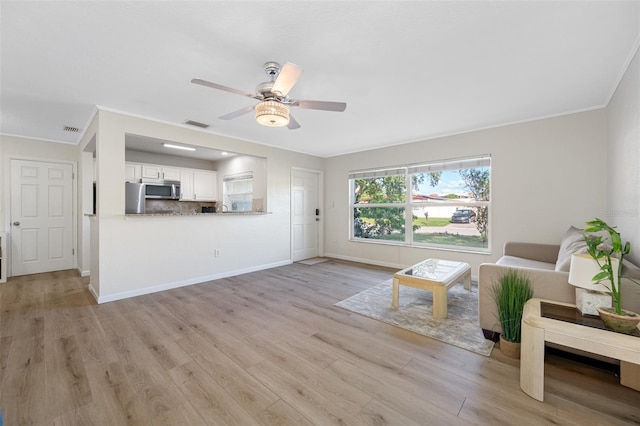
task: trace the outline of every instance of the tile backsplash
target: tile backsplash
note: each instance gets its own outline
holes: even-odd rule
[[[215,207],[217,202],[204,202],[188,201],[166,200],[145,200],[145,209],[147,214],[162,213],[192,213],[194,212],[199,213],[202,211],[202,207]]]

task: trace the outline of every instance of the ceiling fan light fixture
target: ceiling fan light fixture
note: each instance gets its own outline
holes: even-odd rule
[[[277,101],[268,100],[259,103],[255,106],[256,116],[256,121],[263,125],[271,127],[282,127],[288,125],[290,120],[289,117],[289,108],[288,106]]]

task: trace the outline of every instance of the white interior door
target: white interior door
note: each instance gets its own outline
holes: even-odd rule
[[[72,165],[66,164],[19,160],[11,160],[11,263],[13,276],[69,269],[73,267],[72,193]]]
[[[319,232],[320,228],[319,205],[319,173],[299,170],[294,170],[292,174],[292,185],[291,192],[292,206],[291,210],[292,230],[292,260],[297,261],[310,258],[317,257],[319,253]]]

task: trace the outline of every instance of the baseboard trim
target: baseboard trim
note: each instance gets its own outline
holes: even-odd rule
[[[106,303],[119,300],[140,296],[187,286],[234,276],[291,264],[292,260],[287,260],[270,264],[260,265],[243,269],[228,271],[222,273],[205,276],[196,277],[184,280],[162,284],[124,292],[101,296],[97,296],[90,285],[89,289],[96,299],[98,304]]]
[[[337,254],[333,253],[324,253],[324,257],[328,257],[342,260],[355,262],[398,269],[398,270],[406,268],[412,264],[401,265],[401,264],[379,261],[374,261],[370,259],[347,256]],[[471,277],[472,283],[477,284],[478,280],[478,276],[472,273]]]
[[[325,252],[323,257],[328,257],[342,260],[355,262],[373,265],[399,269],[403,269],[407,266],[394,263],[378,261],[374,261],[370,259],[354,257]]]
[[[93,287],[89,284],[88,287],[88,289],[91,294],[96,301],[97,302],[99,303],[98,300],[99,299],[97,293]]]

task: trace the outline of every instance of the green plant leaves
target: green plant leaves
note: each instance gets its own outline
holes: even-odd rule
[[[503,332],[503,338],[509,341],[519,343],[521,339],[521,320],[525,302],[533,297],[533,290],[530,279],[525,272],[515,269],[507,269],[494,285],[492,289],[493,296],[498,308],[499,318]]]
[[[596,217],[594,220],[586,222],[587,227],[584,231],[588,254],[598,262],[601,272],[597,273],[592,279],[595,282],[600,282],[604,280],[610,280],[610,287],[607,287],[612,294],[614,309],[617,314],[621,314],[621,289],[620,285],[622,277],[622,262],[625,255],[629,254],[630,250],[630,242],[626,242],[623,247],[621,236],[616,230],[601,219]],[[609,234],[609,242],[612,246],[608,247],[604,244],[605,240],[601,235],[595,236],[585,234],[595,233],[605,231]],[[619,259],[619,266],[616,271],[612,266],[612,257]],[[633,282],[637,283],[634,279]]]

